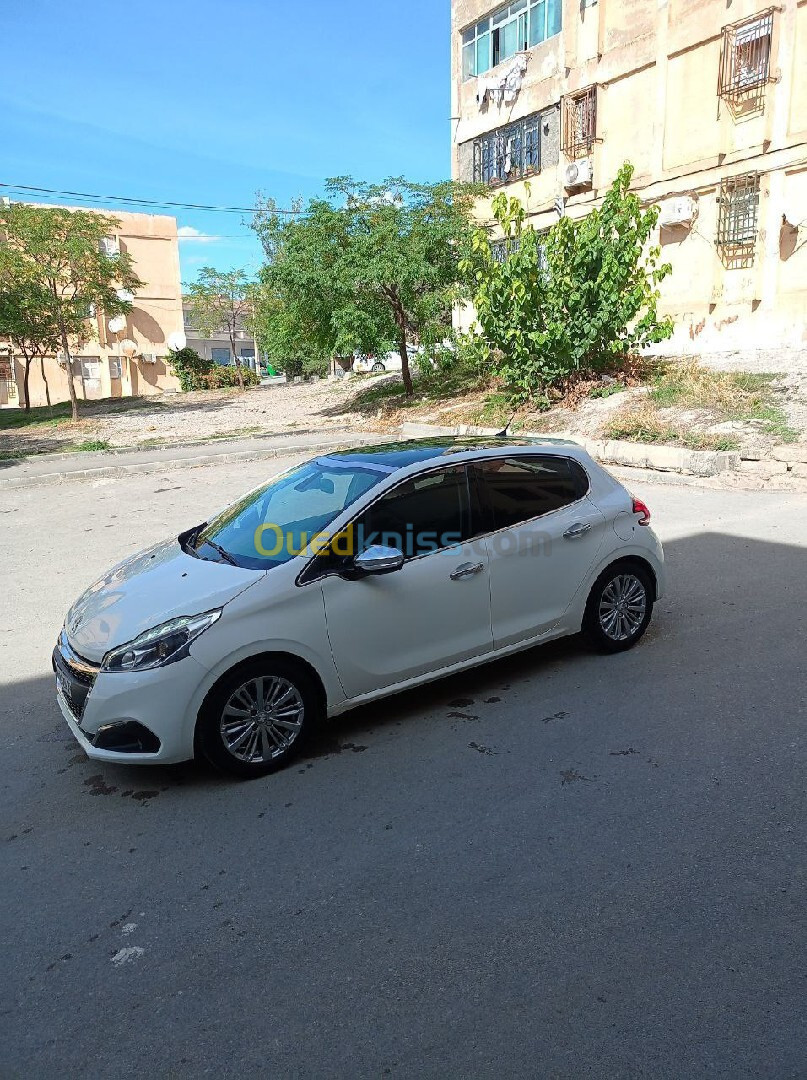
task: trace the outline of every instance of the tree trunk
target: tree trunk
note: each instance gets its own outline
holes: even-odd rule
[[[72,357],[70,352],[67,334],[62,324],[61,328],[62,346],[66,357],[67,365],[67,378],[72,414],[72,419],[75,423],[79,419],[78,408],[78,403],[74,381],[72,365]]]
[[[72,364],[72,358],[70,352],[68,338],[60,308],[57,288],[55,279],[52,282],[52,291],[57,310],[59,313],[59,325],[62,343],[62,347],[66,357],[67,365],[67,376],[69,395],[71,404],[72,418],[74,422],[78,421],[78,405],[74,382]]]
[[[30,374],[30,367],[32,359],[27,353],[24,353],[24,365],[23,386],[24,412],[30,412],[29,380]]]
[[[49,386],[45,369],[45,357],[40,355],[40,362],[41,374],[45,389],[47,406],[51,408],[51,400],[49,390]]]
[[[400,299],[396,288],[392,286],[385,289],[384,293],[392,308],[395,322],[398,329],[398,343],[402,366],[402,379],[406,396],[413,396],[413,384],[410,370],[406,338],[407,320],[405,311]]]
[[[230,341],[237,373],[240,390],[244,392],[245,388],[243,374],[240,358],[237,352],[234,332],[230,334]]]
[[[402,377],[406,395],[410,397],[413,393],[413,385],[412,378],[409,366],[409,360],[406,340],[405,331],[399,327],[399,348],[402,364]]]

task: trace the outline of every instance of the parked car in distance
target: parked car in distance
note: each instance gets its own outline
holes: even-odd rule
[[[392,351],[381,356],[360,354],[356,356],[352,368],[354,372],[365,374],[369,373],[378,374],[385,372],[402,371],[401,357],[399,351]],[[416,358],[417,350],[413,345],[407,347],[410,364],[413,364]]]
[[[457,439],[439,438],[334,452],[292,467],[208,520],[121,563],[85,592],[69,611],[53,655],[59,706],[72,732],[90,758],[117,763],[172,763],[202,754],[226,772],[251,777],[285,764],[303,745],[319,721],[364,703],[580,630],[603,653],[628,649],[641,639],[663,587],[663,553],[646,507],[573,442],[511,438]]]

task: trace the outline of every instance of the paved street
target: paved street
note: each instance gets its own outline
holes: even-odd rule
[[[199,520],[287,462],[277,460],[0,492],[3,573],[0,660],[2,1006],[0,1074],[4,1077],[671,1077],[801,1077],[805,1075],[805,813],[807,618],[807,497],[641,486],[669,555],[669,591],[642,646],[617,658],[591,656],[575,641],[556,644],[361,710],[336,721],[308,758],[265,780],[236,784],[193,764],[159,770],[98,767],[79,752],[55,705],[49,656],[67,606],[100,572],[127,553]]]

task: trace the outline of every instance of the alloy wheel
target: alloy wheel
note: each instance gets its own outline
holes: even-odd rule
[[[296,686],[287,679],[279,676],[250,678],[231,694],[223,709],[219,725],[224,747],[238,760],[248,763],[266,763],[274,760],[288,751],[302,730],[305,709],[302,697]]]
[[[647,595],[645,586],[635,574],[623,573],[617,575],[608,582],[601,595],[599,606],[599,623],[604,634],[610,639],[617,642],[625,642],[638,633],[641,628],[647,609]]]

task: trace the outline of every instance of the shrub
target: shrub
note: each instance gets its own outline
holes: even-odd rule
[[[203,357],[190,347],[186,347],[180,350],[169,350],[167,364],[171,372],[178,378],[181,390],[187,392],[205,388],[204,378],[212,369],[212,362]]]
[[[199,389],[217,389],[239,387],[237,368],[233,366],[216,366],[201,376]],[[245,387],[256,386],[260,381],[259,377],[252,369],[242,365],[242,374]]]
[[[647,245],[658,217],[658,208],[643,209],[638,197],[629,191],[633,168],[626,163],[600,206],[578,221],[562,216],[543,238],[526,224],[526,211],[519,200],[499,193],[492,203],[493,214],[504,235],[507,254],[503,261],[496,260],[488,231],[482,228],[473,235],[470,251],[460,265],[471,290],[479,326],[477,345],[481,359],[486,352],[516,398],[523,399],[552,387],[567,387],[576,380],[620,366],[630,354],[670,336],[673,323],[657,316],[658,286],[671,269],[670,264],[659,264],[660,248]]]

